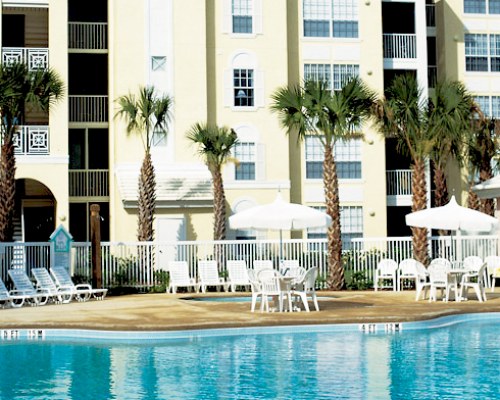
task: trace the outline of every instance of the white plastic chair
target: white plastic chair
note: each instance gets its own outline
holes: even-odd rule
[[[292,296],[298,296],[301,300],[303,305],[306,312],[310,311],[308,303],[308,296],[310,296],[314,304],[316,311],[319,311],[319,306],[315,290],[315,285],[318,273],[318,267],[311,267],[306,273],[301,281],[296,283],[295,289],[292,290]]]
[[[262,299],[261,306],[261,312],[265,309],[266,313],[270,311],[269,302],[269,297],[271,297],[278,302],[278,311],[282,312],[284,309],[284,297],[288,298],[288,303],[289,310],[292,310],[291,298],[290,293],[284,292],[281,286],[280,281],[280,275],[278,271],[271,269],[263,269],[256,275],[259,281],[261,286]]]
[[[487,264],[486,271],[487,279],[486,284],[491,290],[491,292],[494,292],[495,284],[496,279],[500,279],[500,256],[489,256],[484,259]]]
[[[258,275],[259,272],[264,269],[273,269],[273,262],[270,260],[254,260],[253,263],[253,268],[256,274]]]
[[[23,269],[12,269],[7,272],[10,278],[14,285],[17,294],[22,295],[29,296],[31,299],[32,305],[36,306],[40,305],[44,305],[48,302],[51,297],[47,290],[36,289],[29,278],[26,273]]]
[[[68,286],[63,286],[57,287],[46,268],[33,268],[31,271],[36,281],[36,288],[39,290],[46,291],[50,296],[54,302],[59,303],[63,303],[67,304],[73,299],[74,293],[73,289]]]
[[[298,260],[282,260],[280,263],[280,273],[284,276],[295,276],[300,265]]]
[[[485,280],[485,271],[487,264],[484,262],[477,272],[471,271],[470,273],[466,273],[462,276],[460,288],[460,299],[467,299],[468,289],[470,288],[474,289],[477,299],[481,302],[486,301]]]
[[[74,298],[79,302],[83,302],[88,301],[92,297],[98,300],[103,300],[107,293],[108,289],[97,289],[92,288],[90,284],[77,284],[75,285],[65,267],[61,266],[54,266],[50,268],[50,273],[54,279],[54,284],[55,282],[57,288],[69,288],[73,293]]]
[[[411,258],[402,260],[399,264],[398,269],[398,290],[403,290],[404,286],[404,282],[409,280],[415,282],[415,286],[418,279],[417,269],[416,264],[418,261]]]
[[[169,292],[176,293],[177,288],[181,287],[192,288],[198,293],[199,286],[195,279],[190,277],[189,272],[189,267],[187,261],[172,261],[168,263],[169,279],[169,284],[167,289],[167,293]]]
[[[430,287],[429,274],[427,270],[424,265],[420,261],[416,261],[415,267],[417,272],[416,285],[416,301],[418,301],[423,291],[424,297],[425,300],[427,293],[427,291]]]
[[[397,275],[398,263],[391,259],[383,259],[379,261],[379,262],[375,271],[374,284],[374,288],[376,292],[380,288],[388,288],[392,287],[395,292],[397,288]],[[383,282],[391,280],[393,285],[384,284],[381,286],[379,285],[379,281]]]
[[[213,260],[206,260],[204,261],[198,261],[198,266],[199,284],[203,293],[205,293],[208,286],[222,287],[224,291],[227,291],[228,284],[225,282],[224,278],[220,277],[218,272],[217,261]]]
[[[469,271],[476,272],[480,269],[483,264],[483,260],[478,256],[468,256],[463,260],[462,264],[462,268]]]
[[[236,290],[237,286],[249,287],[251,283],[248,274],[246,261],[242,260],[228,260],[226,265],[228,273],[228,282],[229,286],[234,293]]]
[[[442,298],[444,293],[444,301],[448,302],[450,291],[454,290],[455,294],[455,298],[457,298],[458,294],[456,279],[453,278],[450,274],[451,264],[448,260],[440,258],[436,259],[432,260],[428,268],[430,284],[430,292],[429,301],[436,301],[437,297],[437,290],[440,289]]]
[[[252,296],[251,308],[251,312],[255,311],[256,302],[257,302],[259,295],[261,298],[261,309],[262,307],[262,293],[261,284],[257,277],[254,270],[252,269],[248,269],[247,273],[249,278],[251,288]]]

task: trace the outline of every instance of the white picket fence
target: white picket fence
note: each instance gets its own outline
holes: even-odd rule
[[[280,252],[283,259],[294,259],[307,269],[316,265],[319,269],[318,287],[326,287],[326,278],[328,274],[328,266],[326,252],[326,239],[293,239],[283,241],[281,246],[279,240],[217,241],[188,241],[165,243],[154,242],[102,243],[101,254],[101,262],[104,287],[129,286],[145,290],[158,284],[158,271],[167,271],[169,261],[188,261],[191,276],[197,277],[197,260],[215,259],[219,261],[220,273],[225,274],[225,260],[237,259],[246,261],[251,268],[254,260],[272,260],[276,268],[279,268]],[[351,250],[344,252],[344,265],[347,278],[354,273],[362,273],[368,280],[372,280],[378,261],[382,258],[391,258],[398,262],[413,255],[411,237],[392,237],[390,238],[367,238],[353,239]],[[455,237],[430,237],[429,257],[445,257],[451,259],[463,258],[470,255],[477,255],[483,257],[499,254],[498,236],[469,236]],[[25,268],[28,274],[33,267],[50,267],[53,250],[50,243],[0,243],[0,276],[6,283],[8,268]],[[91,250],[90,243],[72,243],[70,272],[76,277],[89,281],[91,277]]]

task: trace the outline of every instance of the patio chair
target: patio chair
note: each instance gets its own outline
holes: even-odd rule
[[[257,277],[260,283],[262,296],[261,307],[261,311],[265,310],[267,313],[271,310],[269,306],[269,297],[272,297],[278,306],[277,308],[281,313],[284,309],[284,297],[287,297],[289,310],[292,310],[291,295],[290,291],[288,289],[284,291],[280,283],[280,276],[279,272],[273,269],[263,269],[258,272]]]
[[[178,287],[185,287],[188,289],[193,288],[197,293],[199,290],[199,285],[194,278],[191,278],[189,274],[189,267],[187,261],[172,261],[168,263],[169,279],[169,284],[167,288],[167,293],[169,292],[176,293]]]
[[[32,274],[35,279],[37,289],[46,291],[54,302],[68,304],[73,298],[73,289],[70,287],[57,287],[46,268],[32,268]]]
[[[477,256],[468,256],[463,260],[462,264],[462,268],[469,271],[476,272],[480,269],[484,262],[483,261],[481,257]]]
[[[306,273],[301,281],[296,283],[295,287],[292,291],[292,296],[299,297],[301,300],[303,305],[306,312],[310,311],[308,303],[308,296],[310,296],[313,302],[316,311],[319,311],[319,306],[315,290],[315,286],[318,273],[318,267],[311,267]]]
[[[29,296],[31,305],[35,306],[44,305],[48,302],[51,297],[50,293],[46,290],[42,289],[36,289],[29,278],[24,269],[12,269],[7,272],[15,288],[15,290],[18,295],[22,295]]]
[[[225,282],[224,278],[220,277],[218,272],[217,261],[213,260],[206,260],[204,261],[198,261],[198,266],[199,284],[203,293],[205,293],[208,286],[213,286],[217,288],[222,287],[224,291],[227,291],[228,284]]]
[[[416,260],[415,267],[417,272],[416,285],[416,301],[418,301],[423,291],[424,299],[426,299],[427,291],[430,287],[429,274],[427,270],[424,265],[420,262]]]
[[[248,269],[247,272],[249,278],[251,289],[252,295],[251,308],[251,312],[254,312],[257,301],[260,295],[261,301],[261,308],[262,306],[262,291],[261,284],[257,277],[254,270],[252,269]]]
[[[405,282],[410,281],[414,282],[416,288],[416,281],[418,280],[418,276],[416,264],[418,261],[412,258],[408,258],[403,260],[399,263],[398,270],[398,290],[403,290]]]
[[[441,290],[441,297],[443,297],[443,291],[444,293],[444,298],[443,300],[447,302],[449,299],[450,290],[454,290],[456,300],[458,297],[457,283],[455,278],[449,273],[451,270],[451,263],[445,259],[433,259],[428,268],[430,284],[430,291],[429,302],[437,300],[437,290]]]
[[[492,293],[494,292],[496,281],[496,279],[500,279],[500,256],[489,256],[484,260],[487,264],[487,269],[488,283]]]
[[[98,300],[103,300],[107,293],[108,289],[96,289],[92,288],[90,284],[77,284],[75,285],[71,278],[71,277],[66,268],[62,266],[54,266],[50,268],[50,272],[53,278],[57,288],[69,288],[73,293],[74,298],[79,302],[83,302],[87,301],[92,297]]]
[[[8,291],[2,279],[0,279],[0,308],[8,307],[8,306],[17,308],[23,306],[25,302],[33,305],[35,302],[34,298],[30,295],[25,295],[15,290]]]
[[[468,289],[470,288],[474,289],[477,299],[481,302],[486,301],[485,280],[485,271],[487,264],[484,262],[477,272],[472,271],[469,273],[465,273],[462,277],[460,287],[460,299],[463,300],[467,299]]]
[[[379,288],[390,288],[392,287],[395,292],[397,288],[397,275],[398,263],[391,259],[383,259],[379,261],[379,262],[375,271],[374,286],[375,291],[378,291]],[[392,281],[392,285],[387,284],[386,281]],[[379,282],[382,282],[382,286],[379,285]]]
[[[228,284],[232,291],[235,293],[237,286],[242,286],[246,288],[251,285],[247,270],[247,265],[245,260],[228,260],[226,265],[228,274]]]
[[[263,269],[273,269],[273,262],[270,260],[254,260],[253,263],[253,268],[256,274],[258,275],[259,272]]]
[[[280,263],[280,273],[284,276],[295,276],[296,274],[297,269],[301,267],[298,260],[281,260]]]

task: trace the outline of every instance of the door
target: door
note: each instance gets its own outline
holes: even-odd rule
[[[183,216],[178,217],[162,218],[157,218],[156,234],[158,243],[158,269],[166,270],[168,262],[171,261],[177,260],[177,254],[178,246],[175,244],[179,241],[185,240],[186,236],[185,227],[185,221]]]
[[[24,239],[25,242],[47,242],[51,234],[55,231],[54,206],[39,206],[37,207],[24,207],[23,211]]]

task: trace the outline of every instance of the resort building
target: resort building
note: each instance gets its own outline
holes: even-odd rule
[[[274,200],[279,191],[286,200],[324,208],[321,146],[315,137],[307,137],[302,143],[280,126],[277,115],[270,112],[271,96],[277,88],[312,78],[325,79],[335,91],[351,76],[358,76],[381,95],[393,76],[412,70],[426,93],[441,78],[461,79],[491,116],[500,117],[500,2],[496,0],[396,1],[344,0],[2,0],[2,63],[21,59],[34,68],[54,68],[66,84],[65,96],[45,116],[27,110],[19,129],[16,158],[17,164],[16,240],[45,241],[59,223],[67,227],[77,242],[89,240],[89,205],[100,204],[102,240],[135,241],[137,225],[137,182],[144,151],[140,134],[126,135],[126,121],[116,118],[118,96],[138,92],[139,86],[154,85],[158,92],[173,97],[172,118],[167,132],[156,132],[152,152],[157,182],[156,239],[160,241],[212,239],[213,199],[210,173],[185,135],[194,123],[206,121],[234,128],[240,140],[233,153],[239,163],[226,165],[223,172],[229,214]],[[364,138],[338,143],[334,148],[340,182],[341,222],[345,249],[352,238],[408,235],[403,216],[410,211],[411,193],[409,161],[397,153],[395,143],[382,137],[372,126],[364,126]],[[228,239],[273,237],[271,232],[228,231]],[[456,194],[469,190],[458,170],[449,181]],[[291,233],[295,237],[322,237],[325,232],[315,230]]]

